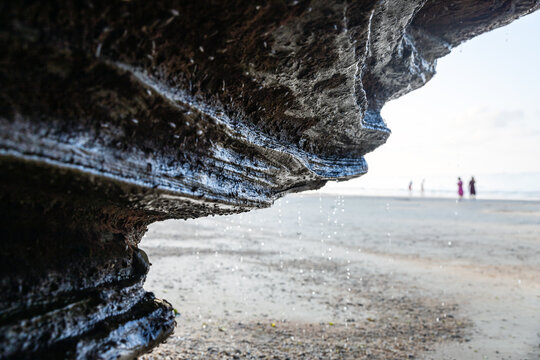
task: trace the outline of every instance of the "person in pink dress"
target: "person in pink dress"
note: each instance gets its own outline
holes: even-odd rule
[[[463,187],[463,183],[460,177],[458,177],[458,184],[457,182],[458,188],[458,193],[460,201],[462,199],[464,194]]]

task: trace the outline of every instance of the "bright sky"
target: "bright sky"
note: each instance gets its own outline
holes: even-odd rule
[[[379,188],[395,186],[406,187],[409,179],[419,184],[422,179],[426,178],[426,187],[431,181],[432,187],[453,188],[455,177],[460,176],[467,180],[474,174],[482,184],[482,178],[495,177],[514,180],[522,186],[540,190],[540,10],[508,25],[477,37],[457,47],[447,56],[438,60],[437,75],[423,87],[387,104],[381,112],[392,133],[387,143],[366,157],[370,172],[362,178],[343,183],[329,186]],[[504,186],[504,182],[493,186],[498,187]]]

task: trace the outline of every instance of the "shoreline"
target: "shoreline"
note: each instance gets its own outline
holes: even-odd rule
[[[280,200],[271,208],[238,215],[183,221],[166,221],[152,226],[141,244],[154,264],[149,273],[146,288],[171,302],[181,314],[174,336],[143,359],[309,359],[376,359],[399,358],[446,359],[533,359],[540,355],[536,335],[540,330],[540,243],[538,232],[540,202],[498,201],[457,202],[446,199],[405,199],[366,197],[305,196],[297,194]]]
[[[316,191],[307,191],[300,193],[296,193],[285,195],[288,197],[317,196],[342,196],[352,198],[356,197],[363,198],[377,198],[401,200],[402,199],[420,200],[424,199],[429,200],[451,200],[467,202],[467,201],[476,202],[490,201],[505,202],[523,202],[540,203],[540,197],[528,198],[516,198],[500,197],[502,198],[493,197],[485,198],[481,197],[474,199],[465,196],[460,201],[457,196],[454,197],[450,196],[422,195],[412,194],[414,195],[402,194],[372,194],[368,193],[362,194],[354,194],[343,192],[327,192],[315,190]]]

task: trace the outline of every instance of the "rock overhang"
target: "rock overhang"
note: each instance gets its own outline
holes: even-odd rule
[[[432,0],[386,1],[328,1],[213,2],[209,1],[105,2],[5,2],[0,5],[0,86],[0,155],[4,265],[2,288],[5,295],[0,312],[0,326],[15,333],[25,311],[36,315],[36,329],[26,328],[28,336],[1,338],[9,357],[55,347],[75,358],[77,342],[103,354],[121,348],[122,328],[136,318],[147,319],[154,340],[133,345],[128,353],[135,354],[172,331],[168,305],[158,304],[142,290],[147,260],[139,260],[137,245],[148,224],[168,218],[188,218],[245,211],[267,206],[284,193],[322,187],[327,180],[344,180],[362,175],[368,170],[363,156],[385,142],[390,133],[379,113],[385,102],[422,86],[434,75],[436,61],[459,43],[536,10],[540,2],[529,0],[479,2],[468,0],[441,2]],[[126,309],[107,312],[96,305],[112,290],[117,305]],[[70,301],[86,301],[89,315],[64,308]],[[114,331],[99,333],[92,324],[101,324],[113,315],[119,320],[110,323]],[[41,339],[39,323],[55,327],[57,336]],[[121,291],[137,293],[138,303],[129,303]],[[66,325],[66,318],[86,324],[77,329]],[[20,264],[33,264],[36,271],[27,271]],[[100,347],[115,339],[112,350]],[[51,310],[63,315],[51,319]]]

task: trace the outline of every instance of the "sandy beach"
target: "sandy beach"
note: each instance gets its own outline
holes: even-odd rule
[[[172,303],[179,313],[176,331],[168,341],[143,358],[150,359],[538,359],[540,355],[540,202],[482,200],[457,202],[451,199],[360,197],[309,194],[286,196],[270,208],[239,215],[157,223],[151,226],[141,245],[153,263],[144,288]]]

